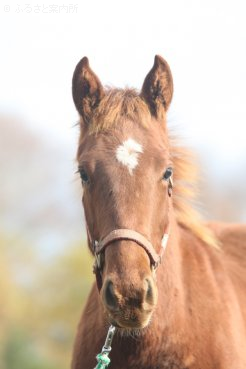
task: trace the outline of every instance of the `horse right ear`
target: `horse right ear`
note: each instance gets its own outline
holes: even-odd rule
[[[101,100],[104,95],[104,91],[100,81],[96,75],[91,69],[89,65],[89,61],[87,57],[83,57],[77,65],[74,72],[72,82],[72,90],[73,100],[77,110],[85,123],[87,124],[89,123],[94,110],[99,104]]]
[[[147,75],[144,81],[141,93],[141,95],[144,99],[148,105],[152,115],[159,119],[162,115],[162,112],[167,110],[171,102],[173,93],[173,81],[171,71],[169,66],[167,62],[160,56],[156,54],[153,67]]]

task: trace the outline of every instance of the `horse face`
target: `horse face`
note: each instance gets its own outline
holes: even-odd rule
[[[95,240],[101,240],[113,230],[126,229],[138,232],[151,242],[157,253],[161,247],[161,240],[168,221],[168,184],[166,180],[167,169],[171,167],[165,123],[165,112],[170,102],[172,91],[156,81],[160,74],[165,83],[170,83],[169,69],[163,60],[156,58],[154,67],[145,79],[141,96],[130,90],[121,91],[115,90],[105,93],[98,79],[89,67],[87,59],[83,59],[76,68],[73,80],[73,93],[75,104],[81,116],[81,134],[78,152],[79,169],[84,189],[83,200],[85,215],[90,236]],[[102,286],[100,293],[105,310],[111,322],[120,328],[143,328],[148,324],[157,302],[157,293],[156,278],[147,251],[133,240],[122,239],[111,242],[103,252],[103,264],[101,271]]]

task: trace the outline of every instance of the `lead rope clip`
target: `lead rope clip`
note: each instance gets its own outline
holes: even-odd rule
[[[102,351],[96,357],[98,363],[95,369],[104,369],[108,367],[110,363],[110,358],[108,357],[111,350],[111,346],[116,327],[112,325],[110,325],[104,345],[102,348]]]

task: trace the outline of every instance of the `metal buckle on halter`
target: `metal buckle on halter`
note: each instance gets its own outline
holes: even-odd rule
[[[101,268],[101,257],[100,253],[96,253],[97,247],[99,242],[95,240],[93,242],[93,248],[95,259],[95,264],[96,268],[100,270]]]
[[[161,264],[162,258],[162,257],[160,254],[159,257],[157,261],[151,265],[151,268],[152,272],[155,272],[160,264]]]
[[[169,236],[169,234],[168,233],[164,233],[164,234],[161,241],[161,245],[162,249],[158,259],[153,265],[152,263],[152,271],[155,271],[157,268],[162,262],[163,252],[165,251]]]
[[[101,260],[101,255],[99,254],[95,254],[95,262],[98,269],[101,270],[101,263],[102,265]]]

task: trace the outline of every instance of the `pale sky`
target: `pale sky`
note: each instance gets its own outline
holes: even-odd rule
[[[32,3],[23,2],[1,3],[1,13],[0,28],[1,35],[0,102],[0,114],[18,115],[23,120],[34,130],[41,131],[74,150],[77,139],[77,130],[71,128],[78,118],[71,97],[71,81],[73,70],[82,56],[88,56],[92,67],[101,80],[103,84],[120,87],[129,86],[140,89],[145,76],[152,66],[155,54],[161,54],[169,63],[173,74],[175,92],[173,102],[169,112],[170,124],[175,126],[188,143],[202,151],[205,160],[217,169],[226,165],[231,171],[246,162],[246,106],[245,101],[246,71],[246,8],[245,1],[206,0],[166,1],[111,1],[88,1],[65,3],[55,2],[49,3],[39,1]]]
[[[42,139],[50,142],[55,151],[49,169],[53,172],[55,194],[49,189],[41,188],[37,181],[33,183],[32,191],[28,192],[31,168],[25,167],[24,158],[16,158],[18,185],[8,175],[4,185],[9,191],[13,186],[17,188],[13,195],[4,194],[9,201],[10,225],[14,230],[14,215],[18,214],[15,226],[25,229],[34,243],[40,242],[41,255],[48,255],[61,245],[66,237],[81,237],[82,208],[77,196],[71,196],[76,165],[74,160],[78,136],[78,127],[72,128],[78,119],[71,95],[71,79],[76,64],[84,56],[89,57],[91,66],[105,85],[141,88],[144,79],[153,64],[155,54],[160,54],[167,60],[172,70],[174,82],[174,97],[169,113],[169,123],[200,156],[206,179],[212,189],[210,202],[218,204],[221,192],[222,212],[224,200],[231,193],[231,204],[236,204],[235,218],[231,213],[232,220],[246,220],[245,203],[246,159],[246,106],[245,102],[246,70],[246,0],[186,0],[182,1],[172,0],[123,0],[94,0],[66,3],[61,3],[56,0],[49,4],[38,0],[33,3],[2,1],[0,7],[1,54],[0,61],[0,117],[5,116],[25,123],[30,131],[42,134]],[[36,201],[39,201],[41,210],[52,205],[56,212],[66,213],[64,230],[56,229],[49,216],[30,228],[32,221],[42,215]],[[48,169],[45,161],[41,168],[35,168],[35,175],[46,178]],[[10,170],[16,167],[5,165]],[[36,163],[34,153],[32,163]],[[35,208],[30,212],[29,206]],[[71,229],[70,236],[67,228]]]

